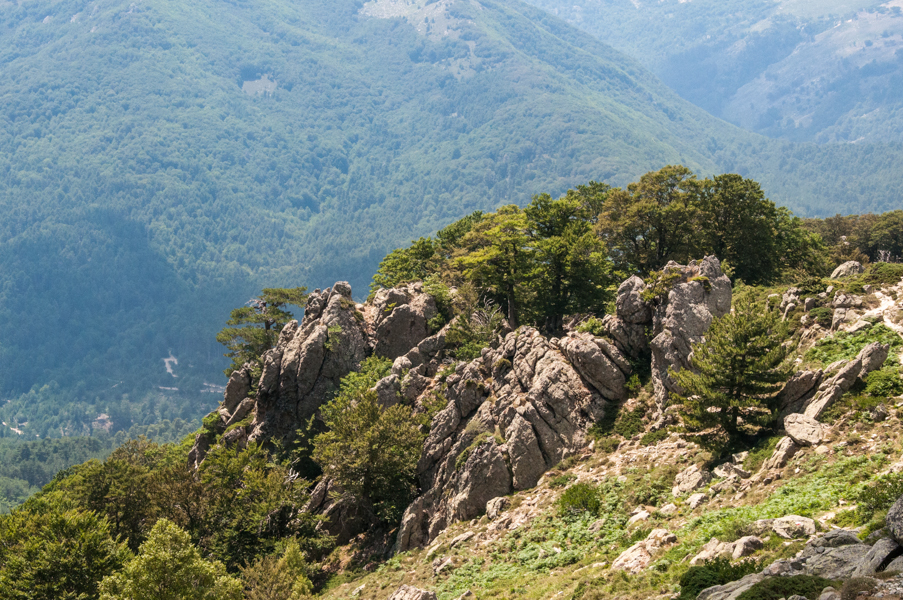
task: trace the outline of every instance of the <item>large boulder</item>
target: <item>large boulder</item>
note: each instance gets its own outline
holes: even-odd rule
[[[847,261],[837,267],[832,273],[830,277],[833,279],[840,279],[860,274],[864,272],[862,264],[857,261]]]
[[[373,302],[375,313],[374,325],[376,329],[374,350],[376,354],[392,359],[405,354],[422,340],[429,336],[429,322],[437,315],[437,307],[432,297],[424,292],[421,284],[415,283],[403,288],[383,289],[376,292]]]
[[[819,385],[823,381],[824,373],[820,370],[814,371],[800,371],[795,373],[786,383],[777,396],[780,414],[785,415],[801,412],[804,408],[806,401],[816,393]]]
[[[677,541],[676,536],[665,529],[653,529],[645,539],[635,544],[623,552],[613,561],[611,569],[617,571],[626,571],[632,573],[637,573],[647,568],[651,562],[654,554],[663,547],[673,544]]]
[[[697,465],[691,465],[676,475],[672,490],[673,496],[678,496],[706,486],[712,479],[712,475],[709,471],[702,469]]]
[[[792,438],[795,443],[801,446],[811,446],[819,444],[825,438],[825,426],[814,419],[798,413],[788,415],[784,418],[783,423],[784,428],[788,436]]]

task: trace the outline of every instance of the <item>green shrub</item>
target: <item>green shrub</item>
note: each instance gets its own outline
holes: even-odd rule
[[[800,297],[804,298],[817,296],[818,294],[826,291],[827,287],[826,283],[819,277],[815,276],[811,276],[805,278],[794,285],[800,290]]]
[[[641,405],[629,411],[623,410],[621,406],[612,406],[600,420],[592,425],[587,432],[592,439],[600,439],[614,433],[628,439],[643,431],[643,417],[646,411],[646,407]]]
[[[815,323],[823,327],[827,328],[831,326],[833,319],[833,310],[826,307],[815,307],[808,314],[810,319]]]
[[[565,487],[577,478],[574,475],[565,473],[557,476],[551,479],[548,485],[553,488],[558,488]]]
[[[882,397],[889,397],[903,394],[903,380],[897,367],[894,366],[890,368],[886,368],[871,372],[866,378],[866,385],[865,392],[871,396]]]
[[[810,600],[816,600],[825,587],[834,586],[835,582],[824,578],[804,575],[797,575],[788,577],[770,577],[754,585],[739,596],[737,600],[780,600],[795,595],[804,596]]]
[[[869,264],[865,272],[854,279],[847,288],[850,292],[857,293],[864,293],[863,285],[869,284],[874,286],[891,285],[898,283],[903,277],[903,264],[897,263],[888,263],[881,262]]]
[[[664,428],[656,431],[651,431],[644,434],[640,441],[641,445],[646,446],[653,445],[668,438],[671,432]]]
[[[747,575],[759,571],[760,567],[757,561],[748,560],[732,564],[728,558],[720,557],[706,561],[702,565],[692,566],[681,576],[679,583],[681,592],[678,600],[695,600],[700,592],[709,587],[726,584],[738,580]]]
[[[602,320],[593,316],[580,323],[576,328],[576,332],[586,332],[598,337],[604,335],[606,332]]]
[[[782,436],[771,436],[761,440],[750,450],[748,455],[744,462],[744,469],[752,473],[757,472],[764,462],[772,456],[777,445]]]
[[[869,595],[876,590],[877,585],[873,579],[866,577],[855,577],[846,581],[841,589],[841,600],[856,600],[860,593],[865,592]]]
[[[642,387],[642,383],[638,374],[635,373],[630,376],[625,384],[625,388],[630,394],[635,395]]]
[[[903,473],[890,473],[879,477],[873,482],[860,490],[856,497],[857,507],[857,513],[860,523],[868,523],[878,514],[886,512],[903,493]]]
[[[839,360],[848,360],[853,358],[867,345],[874,342],[879,342],[883,344],[890,344],[892,353],[895,354],[903,345],[903,339],[895,332],[883,324],[878,324],[866,330],[855,333],[839,332],[818,341],[805,355],[805,360],[818,362],[823,365],[827,365]]]
[[[558,499],[557,504],[559,515],[563,519],[578,518],[587,513],[594,515],[598,515],[602,505],[598,488],[592,484],[586,483],[577,483],[566,489]]]

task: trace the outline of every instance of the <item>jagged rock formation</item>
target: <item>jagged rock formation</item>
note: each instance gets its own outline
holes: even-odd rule
[[[485,350],[481,358],[459,367],[445,381],[446,408],[435,416],[417,470],[423,494],[406,510],[398,536],[399,551],[427,544],[452,522],[471,519],[482,514],[491,500],[515,490],[531,488],[547,470],[584,445],[586,428],[604,415],[606,401],[625,398],[624,384],[631,371],[628,361],[614,345],[590,335],[573,333],[562,339],[547,339],[534,329],[524,328],[508,334],[495,348]]]
[[[338,282],[333,287],[310,293],[302,322],[292,321],[283,328],[276,347],[265,354],[255,399],[248,397],[251,387],[251,369],[248,365],[232,374],[218,412],[220,417],[216,432],[220,433],[254,415],[249,425],[231,428],[225,435],[222,443],[235,444],[291,439],[338,387],[342,378],[359,367],[362,360],[373,353],[393,359],[417,346],[429,335],[428,323],[436,314],[436,304],[419,283],[379,292],[373,303],[366,306],[357,305],[352,299],[351,286],[346,282]],[[195,466],[202,461],[212,442],[203,432],[197,438],[188,460]]]
[[[713,318],[721,317],[730,311],[732,293],[730,279],[723,274],[717,257],[709,256],[700,261],[693,261],[686,267],[670,261],[664,268],[662,278],[670,283],[670,287],[651,302],[643,301],[643,291],[653,291],[654,282],[647,284],[637,277],[631,277],[619,287],[616,303],[616,314],[605,318],[604,323],[609,335],[623,352],[636,358],[651,350],[653,383],[657,402],[660,408],[666,407],[669,393],[683,393],[668,373],[669,369],[680,370],[688,367],[692,344],[701,341]],[[647,338],[647,328],[651,339]]]

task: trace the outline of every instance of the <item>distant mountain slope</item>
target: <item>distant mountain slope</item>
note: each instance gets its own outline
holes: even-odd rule
[[[40,436],[88,431],[98,412],[118,411],[117,428],[154,417],[162,404],[146,393],[190,403],[199,415],[215,395],[199,395],[225,365],[213,336],[229,313],[263,285],[327,286],[337,279],[351,280],[356,297],[364,296],[371,272],[387,251],[476,209],[490,209],[546,191],[556,194],[593,178],[621,185],[667,163],[684,163],[700,172],[737,171],[761,180],[771,197],[807,214],[887,208],[898,202],[903,154],[899,146],[819,147],[775,143],[729,125],[680,99],[640,65],[553,17],[515,1],[391,0],[227,1],[36,0],[0,3],[0,352],[0,390],[7,399],[53,379],[62,386],[0,408],[9,423],[44,423]],[[49,410],[62,402],[80,409],[49,429]],[[164,369],[164,357],[179,359],[172,375]]]
[[[729,121],[766,135],[801,141],[903,141],[903,103],[899,92],[903,87],[903,1],[837,0],[822,2],[799,0],[764,1],[756,0],[604,0],[526,0],[591,33],[646,65],[684,98]]]

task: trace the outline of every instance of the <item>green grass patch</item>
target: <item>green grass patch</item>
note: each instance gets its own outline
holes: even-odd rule
[[[903,339],[895,332],[883,324],[879,324],[857,333],[839,332],[818,341],[804,356],[806,361],[823,367],[840,360],[849,360],[857,356],[860,351],[870,343],[877,342],[884,344],[890,344],[892,354],[895,358],[903,344]]]
[[[691,566],[680,578],[679,583],[681,592],[678,600],[695,600],[701,591],[712,586],[723,585],[740,579],[749,574],[757,572],[761,569],[761,565],[755,560],[746,560],[735,563],[724,557],[720,557],[715,559],[706,561],[701,565]]]

